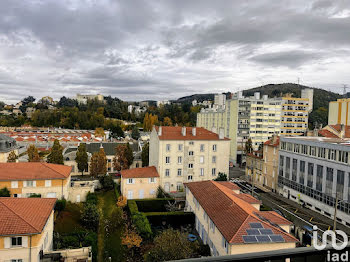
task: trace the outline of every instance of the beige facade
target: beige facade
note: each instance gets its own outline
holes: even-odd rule
[[[46,224],[44,228],[40,234],[28,235],[25,234],[23,235],[0,236],[0,262],[6,262],[15,260],[17,261],[22,260],[22,262],[30,262],[28,261],[36,262],[40,262],[40,251],[43,250],[44,252],[52,250],[53,240],[54,216],[54,211],[52,211]],[[14,237],[21,238],[21,245],[13,246],[12,243],[12,238],[16,238]]]
[[[350,125],[350,117],[349,110],[350,98],[346,98],[348,99],[338,99],[337,101],[333,101],[329,103],[328,126],[329,125],[338,125],[336,124]]]
[[[4,163],[8,161],[8,157],[11,152],[14,151],[17,156],[18,156],[18,151],[19,150],[15,149],[9,152],[0,152],[0,163]]]
[[[282,98],[283,102],[282,103],[282,110],[281,131],[280,135],[291,136],[295,136],[303,135],[308,129],[308,116],[310,108],[309,103],[309,98],[298,98],[287,96]]]
[[[278,160],[279,142],[278,144],[276,140],[277,145],[273,143],[271,144],[264,144],[263,151],[263,156],[264,160],[263,165],[263,174],[264,180],[265,182],[263,186],[272,191],[276,192],[278,184]],[[276,139],[277,140],[276,136],[270,140]]]
[[[159,184],[159,177],[139,178],[123,178],[122,176],[121,181],[121,191],[122,195],[128,199],[135,199],[152,198],[156,198],[156,195]]]
[[[262,186],[266,183],[266,179],[263,175],[263,168],[264,162],[262,154],[262,152],[253,152],[255,153],[247,154],[246,159],[246,175],[247,181],[251,182],[253,184],[254,182],[254,186]]]
[[[185,135],[177,135],[175,140],[165,135],[164,139],[159,137],[165,132],[167,127],[160,127],[164,131],[158,131],[154,128],[151,134],[150,143],[149,164],[156,167],[160,177],[160,184],[166,192],[174,192],[183,190],[183,183],[187,182],[196,181],[212,180],[217,177],[220,172],[224,173],[228,176],[229,172],[230,140],[226,138],[222,135],[220,140],[219,135],[211,136],[217,139],[205,139],[201,140],[200,130],[214,134],[207,130],[199,128],[187,128]],[[172,127],[178,129],[182,132],[180,127]],[[193,132],[195,135],[191,135]]]

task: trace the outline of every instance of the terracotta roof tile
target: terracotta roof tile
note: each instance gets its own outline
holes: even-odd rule
[[[200,127],[196,127],[196,134],[197,135],[193,136],[192,131],[192,127],[186,127],[186,134],[184,137],[182,134],[182,127],[176,126],[172,127],[166,126],[162,126],[162,132],[161,136],[158,136],[160,140],[220,140],[219,135],[204,128]],[[221,140],[229,140],[231,139],[225,137],[225,138]],[[155,127],[155,128],[158,133],[159,128],[160,127]]]
[[[55,205],[56,199],[32,198],[0,198],[0,235],[8,235],[31,234],[37,234],[41,233]]]
[[[205,211],[221,233],[230,244],[244,244],[242,236],[247,234],[246,229],[250,227],[249,223],[254,222],[258,222],[262,224],[264,228],[269,228],[276,234],[280,235],[284,238],[285,242],[298,242],[298,240],[291,235],[280,229],[261,219],[256,213],[263,214],[266,212],[259,211],[246,201],[252,198],[245,196],[240,196],[224,185],[214,181],[203,181],[199,182],[185,183],[185,186],[189,189]],[[270,211],[267,216],[271,215]]]
[[[268,146],[278,147],[280,142],[280,138],[279,136],[275,138],[277,139],[274,141],[273,138],[271,138],[264,143],[264,145],[270,145]]]
[[[240,190],[240,187],[238,186],[234,183],[227,181],[216,181],[216,183],[220,183],[219,184],[224,186],[232,190]]]
[[[155,167],[153,166],[149,166],[151,167],[135,168],[126,170],[122,170],[121,173],[122,178],[146,178],[155,177],[159,177],[159,175]]]
[[[41,162],[21,162],[19,163],[0,163],[0,180],[28,180],[49,179],[64,179],[70,176],[72,167],[63,165],[45,163]]]

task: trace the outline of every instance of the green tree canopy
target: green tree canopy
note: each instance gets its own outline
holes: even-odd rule
[[[0,197],[10,197],[10,191],[6,188],[8,187],[3,187],[5,188],[0,189]]]
[[[76,154],[76,158],[75,160],[77,164],[78,168],[78,169],[82,174],[83,175],[85,170],[87,170],[88,166],[88,155],[86,149],[86,144],[84,143],[80,143],[78,147],[77,153]]]
[[[227,181],[227,175],[225,173],[219,172],[218,177],[212,180],[217,181]]]
[[[140,133],[137,126],[134,126],[132,130],[131,137],[136,140],[138,140],[140,136]]]
[[[51,153],[48,155],[47,160],[48,163],[61,164],[63,164],[63,147],[62,147],[57,139],[55,139],[53,146],[51,149]]]
[[[148,142],[143,146],[141,156],[142,162],[142,166],[144,167],[149,166],[149,142]]]
[[[40,160],[41,160],[39,155],[38,150],[35,146],[36,145],[31,144],[28,148],[27,151],[28,157],[28,161],[31,162],[40,162]]]

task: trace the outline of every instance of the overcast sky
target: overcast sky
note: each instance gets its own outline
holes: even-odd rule
[[[74,97],[76,93],[112,95],[125,100],[164,99],[174,99],[188,94],[242,90],[270,83],[296,82],[299,77],[302,84],[340,92],[342,84],[350,84],[350,1],[324,0],[315,1],[295,0],[218,1],[170,0],[155,1],[145,0],[91,0],[87,1],[69,0],[1,0],[0,7],[0,100],[13,103],[28,95],[38,98],[48,95],[57,99],[62,96]]]

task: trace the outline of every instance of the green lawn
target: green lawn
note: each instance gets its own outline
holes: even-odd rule
[[[101,214],[99,230],[98,235],[98,247],[99,251],[98,256],[98,261],[104,261],[104,256],[106,260],[106,258],[111,257],[113,262],[116,261],[116,262],[123,261],[123,248],[121,244],[121,231],[116,232],[112,234],[108,237],[105,236],[105,220],[109,218],[112,212],[116,208],[116,203],[117,199],[116,199],[114,191],[108,191],[106,192],[102,192],[98,193],[98,206],[100,210]]]
[[[60,212],[55,221],[55,224],[54,231],[60,233],[60,234],[71,233],[75,231],[79,231],[84,229],[83,228],[80,224],[80,221],[81,211],[83,207],[82,204],[76,204],[67,202],[65,210]]]

